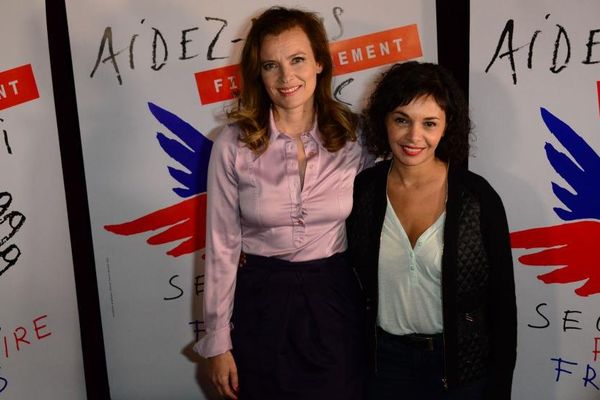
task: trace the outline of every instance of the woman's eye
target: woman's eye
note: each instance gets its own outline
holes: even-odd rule
[[[407,123],[408,122],[407,119],[400,117],[398,117],[394,119],[395,123],[402,125]]]
[[[276,67],[275,63],[265,63],[262,65],[262,69],[266,71],[269,71],[275,68]]]
[[[299,63],[304,61],[304,57],[299,56],[292,58],[292,64],[294,64]]]
[[[433,128],[437,126],[437,124],[435,122],[431,121],[427,121],[426,123],[425,121],[425,126],[429,128]]]

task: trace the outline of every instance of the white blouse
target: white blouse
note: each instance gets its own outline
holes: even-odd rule
[[[412,333],[429,334],[441,333],[443,328],[441,281],[441,265],[443,249],[443,235],[446,212],[442,213],[434,223],[421,234],[413,248],[407,235],[388,198],[385,217],[382,229],[378,271],[379,291],[378,325],[387,332],[398,335],[403,335]]]

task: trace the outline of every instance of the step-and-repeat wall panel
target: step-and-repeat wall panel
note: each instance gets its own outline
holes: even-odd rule
[[[266,1],[245,2],[226,0],[218,2],[185,0],[174,2],[68,0],[67,11],[88,192],[110,388],[113,399],[196,399],[210,396],[209,387],[204,381],[202,361],[192,351],[191,346],[203,332],[202,309],[206,168],[213,138],[224,122],[223,112],[239,82],[236,65],[252,17],[273,3]],[[371,84],[382,69],[394,62],[412,59],[435,61],[437,57],[435,2],[376,0],[368,4],[354,1],[309,0],[300,6],[321,13],[329,35],[336,67],[335,90],[336,97],[358,110],[363,106]],[[299,4],[284,0],[278,4],[295,6]]]
[[[513,391],[514,399],[576,400],[597,399],[600,394],[600,88],[600,2],[587,0],[570,3],[558,0],[504,1],[471,1],[471,34],[470,97],[476,137],[474,156],[470,161],[471,168],[487,177],[499,192],[506,206],[511,230],[519,315],[518,358]]]
[[[0,2],[0,14],[3,18],[0,39],[0,172],[0,399],[86,399],[78,316],[68,223],[51,77],[44,0],[34,0],[23,2]]]

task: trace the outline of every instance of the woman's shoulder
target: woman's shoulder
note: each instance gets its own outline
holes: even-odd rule
[[[224,142],[232,142],[234,143],[239,140],[240,135],[242,131],[238,124],[234,123],[229,123],[224,125],[219,129],[216,137],[215,142],[219,141]]]
[[[368,185],[375,184],[381,176],[385,176],[389,169],[391,160],[382,160],[377,162],[372,166],[362,171],[358,174],[356,178],[355,185],[361,186],[362,185]]]
[[[456,173],[462,185],[468,190],[482,201],[487,202],[501,202],[501,198],[497,192],[487,179],[481,175],[465,168],[460,168]]]
[[[238,125],[234,123],[230,123],[223,126],[219,128],[213,141],[213,148],[228,149],[233,150],[241,145],[240,136],[242,131]]]
[[[244,148],[243,147],[243,143],[239,140],[241,132],[241,130],[236,124],[227,124],[217,129],[217,132],[213,140],[210,159],[216,164],[218,159],[223,165],[227,165],[229,169],[235,164]]]

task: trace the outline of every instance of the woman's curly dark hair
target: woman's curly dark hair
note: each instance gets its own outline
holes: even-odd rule
[[[449,71],[437,64],[412,61],[393,65],[380,79],[369,99],[368,106],[364,112],[365,122],[365,138],[367,146],[371,152],[378,156],[386,158],[390,155],[391,151],[388,140],[385,121],[388,114],[398,107],[406,105],[415,99],[424,96],[432,96],[440,107],[445,112],[446,120],[445,133],[438,145],[435,152],[436,157],[443,161],[461,164],[466,161],[469,153],[469,142],[471,130],[471,121],[469,117],[468,106],[463,92]]]

